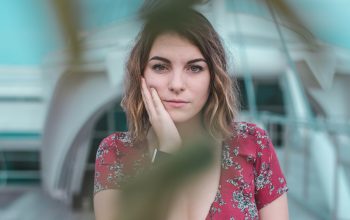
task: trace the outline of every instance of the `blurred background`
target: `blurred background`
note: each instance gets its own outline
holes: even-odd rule
[[[101,139],[114,131],[126,131],[126,117],[120,106],[123,87],[124,63],[134,39],[142,24],[137,13],[144,0],[51,0],[2,0],[0,10],[0,220],[63,219],[93,219],[92,206],[92,194],[95,156],[98,145]],[[347,24],[350,19],[350,0],[213,0],[195,7],[205,14],[222,37],[230,58],[230,74],[238,80],[241,91],[242,110],[239,120],[255,122],[267,130],[276,148],[289,187],[289,206],[291,219],[306,220],[322,219],[343,220],[350,219],[350,29]]]

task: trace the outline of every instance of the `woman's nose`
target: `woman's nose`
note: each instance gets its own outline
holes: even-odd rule
[[[175,71],[170,75],[169,84],[169,90],[175,93],[180,93],[184,91],[185,89],[185,84],[182,71]]]

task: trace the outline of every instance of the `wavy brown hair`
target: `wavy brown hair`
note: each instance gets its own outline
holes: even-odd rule
[[[210,84],[208,100],[202,110],[202,118],[204,126],[210,135],[216,139],[225,139],[234,134],[232,123],[235,119],[238,109],[237,89],[236,80],[231,78],[228,73],[226,56],[225,51],[219,36],[210,23],[202,14],[192,9],[186,9],[177,14],[168,12],[149,17],[136,39],[135,45],[132,49],[127,63],[126,70],[125,94],[122,101],[122,106],[127,114],[128,126],[133,141],[138,142],[144,140],[151,125],[149,121],[146,109],[142,100],[141,91],[141,79],[148,60],[151,48],[156,37],[164,33],[176,33],[185,38],[198,47],[208,64],[210,75]]]

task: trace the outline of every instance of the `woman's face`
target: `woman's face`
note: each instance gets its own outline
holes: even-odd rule
[[[175,123],[180,123],[188,121],[192,119],[200,119],[200,113],[208,98],[209,93],[210,73],[206,61],[198,48],[185,38],[173,33],[164,33],[156,38],[150,51],[149,58],[145,67],[144,76],[147,86],[155,88],[165,108],[169,113]]]

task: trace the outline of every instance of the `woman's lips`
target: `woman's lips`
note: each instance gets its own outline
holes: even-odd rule
[[[164,101],[166,105],[171,106],[169,107],[179,108],[183,107],[189,103],[189,102],[184,101],[180,100],[166,100]]]

